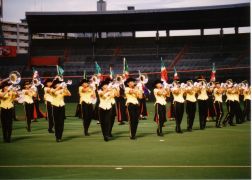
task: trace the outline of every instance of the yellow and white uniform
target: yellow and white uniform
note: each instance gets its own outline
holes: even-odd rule
[[[208,99],[207,90],[206,88],[204,88],[200,89],[200,92],[198,94],[198,98],[196,99],[201,100],[207,100]]]
[[[1,98],[0,99],[0,107],[4,109],[10,109],[14,107],[13,102],[14,98],[13,97],[15,96],[13,92],[11,91],[6,93],[4,92],[2,93],[3,97]]]
[[[183,95],[185,91],[179,88],[172,88],[172,92],[174,99],[173,101],[175,102],[184,103],[185,100],[184,99]],[[176,91],[178,91],[178,93],[173,93]]]
[[[192,102],[196,102],[197,100],[195,94],[196,96],[196,91],[192,89],[192,90],[189,91],[191,92],[187,92],[186,95],[186,100]]]
[[[126,100],[127,98],[126,103],[127,106],[129,103],[133,104],[138,105],[139,103],[137,99],[137,95],[134,93],[132,93],[131,95],[130,90],[134,90],[132,88],[126,87],[125,90]]]
[[[163,95],[158,95],[158,92],[162,91],[160,92],[164,91],[156,88],[154,90],[154,95],[156,100],[155,104],[157,104],[157,103],[161,105],[166,105],[167,101],[166,103],[166,96],[162,94]]]
[[[51,103],[53,106],[60,107],[65,106],[64,98],[65,94],[63,89],[61,90],[55,91],[53,96],[52,96],[53,98]]]
[[[218,93],[219,88],[218,90],[218,88],[214,88],[213,94],[214,96],[214,102],[218,101],[219,102],[223,102],[222,97],[222,93]]]
[[[51,88],[47,87],[45,87],[44,90],[44,100],[48,102],[52,102],[53,98],[51,94],[52,93],[47,92],[50,91]]]
[[[84,92],[83,93],[83,88],[81,85],[79,88],[80,102],[79,101],[80,105],[83,101],[84,102],[88,104],[91,104],[92,102],[92,96],[94,93],[94,92],[90,87],[88,91]]]

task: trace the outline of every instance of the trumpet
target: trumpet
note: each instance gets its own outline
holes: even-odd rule
[[[17,71],[12,71],[11,73],[10,71],[9,77],[2,80],[0,83],[1,84],[4,82],[9,81],[13,84],[15,85],[20,83],[21,79],[21,76],[19,72]]]
[[[59,85],[63,88],[65,88],[69,85],[72,85],[72,80],[68,80],[67,82],[63,82]]]
[[[148,82],[148,78],[147,74],[141,74],[139,70],[139,77],[137,79],[138,83],[145,84],[149,83]]]

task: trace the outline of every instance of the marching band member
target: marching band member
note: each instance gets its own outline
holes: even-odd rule
[[[236,120],[236,124],[242,124],[240,123],[244,122],[244,120],[242,110],[240,105],[240,101],[239,98],[241,93],[241,89],[240,89],[239,85],[235,84],[234,87],[235,90],[233,95],[234,97],[234,109]]]
[[[142,98],[137,99],[139,100],[140,110],[140,119],[142,120],[146,120],[147,115],[148,117],[147,105],[146,107],[146,102],[149,92],[148,87],[147,89],[146,85],[148,81],[148,78],[144,75],[140,75],[139,79],[139,83],[137,84],[139,87],[139,89],[142,89]]]
[[[45,80],[44,85],[44,99],[46,106],[47,114],[48,128],[48,132],[50,133],[54,133],[53,129],[54,125],[52,109],[52,103],[51,105],[53,98],[50,92],[51,92],[51,87],[53,80],[48,78],[48,79]]]
[[[98,93],[100,101],[99,106],[99,118],[103,135],[104,141],[109,141],[110,139],[111,120],[112,110],[111,98],[115,97],[114,96],[113,91],[110,91],[112,90],[108,88],[109,81],[104,80],[104,81],[101,82],[99,86],[99,90]]]
[[[12,127],[13,113],[14,107],[13,102],[17,95],[18,94],[14,91],[9,89],[10,85],[12,85],[7,82],[5,82],[1,84],[2,90],[0,93],[0,98],[1,116],[1,123],[2,127],[3,137],[4,142],[9,143],[11,142]]]
[[[158,136],[163,136],[162,128],[164,123],[165,122],[167,121],[166,116],[166,98],[170,96],[170,92],[169,90],[164,88],[163,85],[163,81],[157,80],[154,83],[155,88],[153,92],[156,100],[155,105],[155,112],[154,121],[158,124],[157,133]]]
[[[192,80],[188,80],[187,83],[187,88],[185,88],[186,98],[186,105],[187,121],[187,129],[188,131],[192,131],[192,129],[195,117],[196,109],[196,103],[197,99],[196,98],[196,94],[198,89],[197,88],[193,86],[193,82]]]
[[[208,101],[207,99],[208,103],[207,115],[207,119],[205,120],[210,121],[210,120],[214,121],[214,117],[216,116],[214,106],[214,98],[213,94],[214,86],[214,81],[210,81],[212,82],[207,83],[207,91]]]
[[[115,97],[118,97],[119,95],[119,91],[118,87],[113,87],[113,84],[111,88],[110,86],[113,95],[110,99],[112,107],[111,115],[110,126],[109,133],[109,137],[112,137],[112,131],[115,120],[116,112],[117,112],[116,108],[116,104]],[[106,80],[110,82],[111,85],[111,80],[112,79],[108,79]]]
[[[89,136],[88,130],[93,116],[93,108],[92,99],[96,97],[94,90],[89,86],[89,82],[87,79],[83,79],[80,83],[79,89],[80,101],[79,103],[81,104],[81,111],[83,122],[84,134],[85,136]]]
[[[245,86],[242,92],[242,93],[244,97],[243,99],[244,103],[244,107],[243,114],[244,120],[247,119],[245,120],[250,121],[251,107],[251,89],[248,84],[248,81],[247,82],[246,80],[242,82],[246,85]]]
[[[220,83],[219,82],[215,82],[215,87],[213,91],[214,101],[214,107],[216,114],[216,126],[217,128],[221,128],[222,127],[221,124],[222,119],[224,115],[223,107],[222,105],[223,101],[222,98],[223,94],[225,91],[225,89],[221,87]]]
[[[207,102],[208,98],[207,91],[206,80],[202,76],[198,79],[199,83],[199,89],[197,95],[198,93],[198,99],[197,97],[198,101],[199,115],[200,129],[202,130],[206,128],[206,122],[208,111],[208,100]]]
[[[123,125],[125,120],[126,121],[127,121],[126,106],[125,107],[126,102],[125,97],[125,91],[124,93],[125,89],[123,82],[124,84],[123,80],[121,84],[120,82],[119,89],[119,93],[117,97],[115,97],[116,103],[117,116],[117,120],[119,124],[119,125]]]
[[[226,102],[227,110],[228,112],[223,121],[222,125],[225,126],[226,126],[227,121],[230,125],[231,126],[235,126],[234,122],[233,124],[234,113],[235,115],[234,108],[234,98],[233,93],[234,95],[235,91],[233,87],[233,83],[232,79],[228,79],[226,82],[227,86],[226,91],[226,98],[227,96]]]
[[[180,86],[179,81],[175,81],[177,80],[173,81],[173,88],[171,88],[171,91],[173,95],[174,99],[173,103],[174,105],[174,112],[176,124],[176,129],[175,129],[177,133],[183,133],[180,126],[183,118],[184,108],[184,101],[185,101],[183,96],[185,92]]]
[[[27,124],[27,127],[26,128],[28,132],[31,132],[31,122],[33,118],[34,120],[34,104],[33,97],[36,96],[36,93],[33,88],[31,88],[32,86],[30,82],[28,81],[27,80],[24,84],[24,89],[22,91],[24,102],[25,112]]]
[[[136,80],[132,78],[128,78],[125,82],[126,89],[125,87],[126,102],[128,117],[129,124],[130,128],[130,139],[134,140],[135,138],[138,125],[139,117],[139,105],[138,98],[140,98],[142,97],[142,93],[140,89],[136,87],[135,86],[135,82]]]
[[[60,84],[63,82],[58,79],[55,79],[52,84],[51,92],[53,99],[51,103],[53,108],[53,115],[55,131],[56,142],[61,142],[64,128],[65,110],[65,106],[64,97],[67,96],[71,96],[71,94],[67,88],[67,87]]]

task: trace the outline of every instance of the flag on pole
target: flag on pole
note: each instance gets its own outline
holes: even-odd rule
[[[216,72],[215,63],[213,63],[212,67],[211,78],[210,76],[210,81],[215,81],[216,79]]]
[[[125,76],[125,78],[128,78],[129,77],[128,66],[127,62],[125,57],[124,56],[123,63],[123,73]]]
[[[174,65],[174,75],[173,79],[176,80],[180,79],[179,78],[178,74]]]
[[[162,56],[161,58],[161,81],[167,82],[168,81],[168,77],[167,70],[162,59]]]
[[[57,65],[56,68],[57,66],[57,73],[59,76],[63,76],[64,70],[62,67]]]
[[[101,75],[101,69],[96,60],[95,65],[95,71],[97,75]]]
[[[114,72],[113,71],[112,66],[110,66],[110,79],[112,80],[114,76]]]
[[[83,79],[86,79],[86,70],[83,70]]]

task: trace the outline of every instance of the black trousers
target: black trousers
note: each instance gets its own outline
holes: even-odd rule
[[[62,107],[53,106],[53,115],[55,130],[55,135],[56,139],[62,139],[62,136],[64,128],[65,113],[65,109],[63,105]]]
[[[108,110],[105,110],[99,107],[99,120],[101,124],[101,128],[104,139],[105,138],[109,137],[109,133],[111,125],[110,124],[111,118],[112,108]]]
[[[88,134],[88,131],[91,121],[93,117],[93,106],[92,104],[88,104],[84,102],[82,102],[81,107],[81,112],[83,121],[84,133],[87,134]]]
[[[180,126],[183,118],[184,108],[184,103],[181,103],[174,101],[174,114],[176,122],[176,132],[180,132],[181,131],[181,127]]]
[[[12,130],[13,114],[13,108],[7,109],[1,108],[1,121],[3,137],[4,142],[10,142],[11,138]]]
[[[244,107],[243,114],[244,120],[247,119],[245,120],[250,121],[251,107],[251,100],[246,99],[244,102]]]
[[[127,106],[128,115],[128,119],[130,128],[130,137],[133,138],[136,136],[137,126],[138,128],[139,116],[139,105],[137,105],[129,103]]]
[[[216,127],[220,127],[222,119],[224,115],[223,106],[222,107],[222,102],[216,101],[214,103],[214,107],[216,114]]]
[[[223,121],[223,125],[226,125],[227,122],[232,125],[233,124],[234,112],[234,101],[232,101],[228,100],[226,103],[227,108],[227,112],[228,112]]]
[[[209,98],[207,100],[208,104],[207,117],[211,117],[212,119],[213,121],[215,116],[216,116],[214,106],[214,100],[211,94],[210,96],[209,94]]]
[[[77,104],[76,109],[75,117],[77,117],[81,119],[82,119],[81,105],[82,104]]]
[[[192,129],[194,122],[196,110],[196,102],[186,101],[186,105],[187,121],[187,126],[188,130],[192,130]]]
[[[126,99],[125,101],[124,97],[120,96],[121,97],[116,98],[116,103],[117,117],[117,121],[120,122],[127,121],[127,116],[125,102],[126,104]]]
[[[26,115],[27,127],[29,131],[31,127],[31,120],[34,119],[34,103],[29,104],[27,103],[24,104],[25,108],[25,113]]]
[[[166,105],[162,105],[158,103],[156,103],[155,106],[155,113],[154,120],[158,125],[158,132],[161,133],[162,133],[162,129],[164,122],[166,122],[167,121],[166,116]]]
[[[148,116],[148,114],[146,104],[146,98],[144,97],[141,99],[139,99],[140,107],[140,115],[143,116]]]
[[[206,120],[208,112],[208,101],[206,100],[198,100],[199,115],[200,129],[205,129],[206,127]]]
[[[109,137],[110,136],[112,136],[112,131],[115,120],[116,112],[116,104],[112,104],[111,116],[109,117],[111,117],[110,120]]]
[[[54,126],[53,115],[52,111],[52,107],[51,102],[48,102],[47,100],[46,105],[47,113],[48,127],[48,131],[52,131],[52,130]]]
[[[236,119],[236,123],[239,124],[243,122],[244,122],[244,120],[242,110],[239,102],[238,101],[234,101],[234,112]]]

